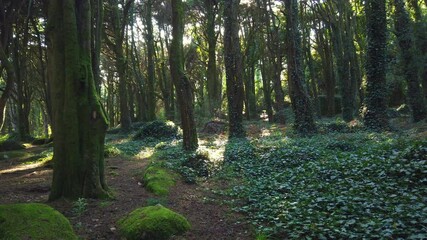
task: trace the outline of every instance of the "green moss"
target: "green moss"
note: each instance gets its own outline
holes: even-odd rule
[[[143,181],[147,189],[155,194],[160,196],[164,196],[168,194],[169,192],[169,188],[174,185],[175,185],[175,182],[174,175],[170,172],[165,169],[158,166],[149,166],[144,173],[143,177]]]
[[[77,239],[77,236],[75,235],[70,223],[62,214],[50,207],[44,204],[31,203],[29,204],[16,204],[0,205],[0,239],[31,239],[35,240],[40,239],[47,240],[52,239],[62,239],[66,240],[71,239]]]
[[[146,240],[144,239],[157,240],[168,239],[174,235],[180,235],[190,229],[190,223],[181,215],[161,205],[157,205],[136,209],[127,216],[118,221],[118,228],[122,236],[129,240]]]

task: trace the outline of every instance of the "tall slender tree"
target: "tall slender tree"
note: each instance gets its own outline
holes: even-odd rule
[[[62,197],[75,199],[81,197],[104,197],[108,195],[104,174],[104,159],[103,154],[105,133],[108,123],[97,93],[92,69],[91,50],[91,10],[90,1],[60,0],[49,0],[49,16],[47,29],[48,35],[48,63],[49,79],[51,86],[52,105],[53,131],[55,135],[54,148],[54,168],[51,193],[49,198],[53,200]]]
[[[130,128],[131,122],[131,117],[128,97],[127,82],[127,60],[124,47],[126,29],[129,19],[130,10],[134,0],[128,0],[120,2],[122,6],[119,10],[119,0],[108,0],[109,5],[108,16],[108,20],[106,37],[104,39],[108,46],[114,54],[116,69],[118,76],[119,82],[118,86],[119,90],[120,120],[121,127],[126,130]]]
[[[226,82],[228,106],[229,130],[229,138],[238,137],[244,137],[245,133],[242,122],[243,118],[242,114],[243,108],[243,76],[242,61],[240,45],[239,34],[238,11],[240,0],[224,0],[224,57],[226,72]]]
[[[299,30],[298,8],[298,4],[297,0],[285,0],[286,25],[287,27],[287,43],[288,41],[287,49],[288,71],[288,80],[290,96],[292,103],[292,108],[295,115],[295,127],[298,132],[304,134],[316,132],[316,129],[311,102],[308,93],[304,77],[302,63],[302,59],[301,38]]]
[[[183,131],[183,149],[190,151],[198,149],[198,143],[197,134],[194,116],[193,95],[193,90],[191,84],[184,71],[183,41],[184,25],[183,19],[184,15],[184,10],[182,0],[171,0],[172,8],[172,42],[170,48],[170,67],[172,80],[176,88],[178,102],[181,115],[181,124]]]
[[[405,7],[404,1],[400,0],[394,0],[395,12],[395,28],[399,46],[403,62],[404,75],[408,86],[407,95],[412,112],[412,117],[414,122],[417,122],[427,117],[427,111],[424,96],[421,89],[415,52],[414,37],[410,20],[409,15]]]
[[[153,29],[152,14],[152,10],[153,0],[146,1],[145,17],[146,33],[147,55],[147,77],[146,81],[147,85],[146,94],[147,108],[147,112],[146,116],[148,121],[152,121],[156,119],[155,112],[156,105],[155,86],[155,53],[154,38]]]
[[[386,111],[387,107],[386,74],[386,33],[387,29],[386,12],[386,5],[385,0],[368,0],[366,3],[365,10],[367,18],[367,53],[366,66],[367,82],[365,100],[364,122],[367,127],[374,130],[382,130],[388,127],[388,121]]]
[[[208,97],[209,109],[212,114],[218,114],[221,107],[221,95],[222,85],[217,73],[217,69],[216,50],[218,35],[215,31],[216,23],[216,17],[219,9],[219,5],[217,0],[204,0],[204,6],[206,14],[206,28],[205,33],[208,45],[208,55],[207,76],[207,91]]]

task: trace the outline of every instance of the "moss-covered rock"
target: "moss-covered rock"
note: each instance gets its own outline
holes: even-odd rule
[[[134,139],[140,140],[143,139],[147,138],[162,139],[167,139],[180,138],[182,134],[180,129],[173,122],[169,121],[163,122],[165,121],[159,121],[158,120],[151,122],[147,123],[140,127],[139,131],[135,134]]]
[[[118,221],[118,225],[119,233],[128,240],[159,240],[168,239],[172,236],[181,235],[190,229],[190,223],[181,215],[161,205],[145,207],[136,209],[127,216]]]
[[[39,240],[37,239],[49,240],[64,239],[62,240],[78,239],[73,230],[69,221],[60,213],[49,206],[44,204],[32,203],[27,204],[14,204],[0,205],[0,239],[8,239],[15,240],[26,239]]]
[[[145,171],[143,175],[143,179],[142,180],[146,189],[155,194],[160,196],[164,196],[168,194],[169,192],[169,188],[175,185],[175,175],[167,170],[158,166],[154,165],[148,167]]]

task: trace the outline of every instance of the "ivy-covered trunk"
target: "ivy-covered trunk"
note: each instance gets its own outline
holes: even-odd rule
[[[395,10],[395,30],[398,41],[403,62],[403,69],[406,80],[408,86],[407,91],[407,96],[412,112],[413,121],[416,122],[426,119],[427,113],[424,96],[421,89],[415,53],[416,49],[414,45],[414,37],[408,12],[405,8],[405,3],[401,0],[394,0]]]
[[[103,155],[105,134],[108,124],[106,116],[100,102],[92,72],[91,53],[91,42],[90,5],[89,1],[62,0],[49,0],[49,16],[47,29],[48,35],[48,73],[51,86],[53,131],[55,136],[54,147],[54,165],[52,189],[49,199],[53,200],[63,197],[73,199],[84,197],[96,198],[108,196],[104,175],[104,159]]]
[[[386,5],[385,0],[370,0],[366,2],[365,10],[367,18],[367,51],[366,68],[367,80],[365,100],[364,121],[366,127],[375,130],[382,130],[388,127],[388,121],[386,112],[387,106],[386,75],[386,33],[387,29],[386,14]]]
[[[316,128],[312,108],[305,81],[303,72],[302,61],[301,38],[299,30],[298,11],[298,4],[296,0],[285,0],[286,17],[287,37],[288,46],[287,44],[288,74],[288,80],[290,96],[292,103],[292,108],[295,115],[295,121],[294,125],[296,130],[300,133],[304,134],[316,132]]]
[[[238,137],[244,137],[245,133],[242,122],[243,118],[242,112],[243,110],[243,99],[244,95],[243,88],[243,75],[241,51],[238,30],[239,32],[238,13],[239,0],[230,1],[226,0],[224,2],[224,57],[226,72],[226,82],[228,106],[229,130],[229,138]]]
[[[183,34],[184,26],[183,21],[184,13],[184,9],[182,4],[182,0],[171,0],[172,6],[172,37],[173,37],[170,49],[170,67],[172,80],[176,88],[181,120],[181,124],[183,131],[183,148],[188,151],[196,150],[198,147],[198,143],[196,127],[194,118],[193,91],[191,84],[184,72],[183,40]]]

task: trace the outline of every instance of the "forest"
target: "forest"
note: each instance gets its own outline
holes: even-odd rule
[[[427,0],[75,0],[0,0],[0,239],[126,239],[130,240],[193,239],[427,239]]]

